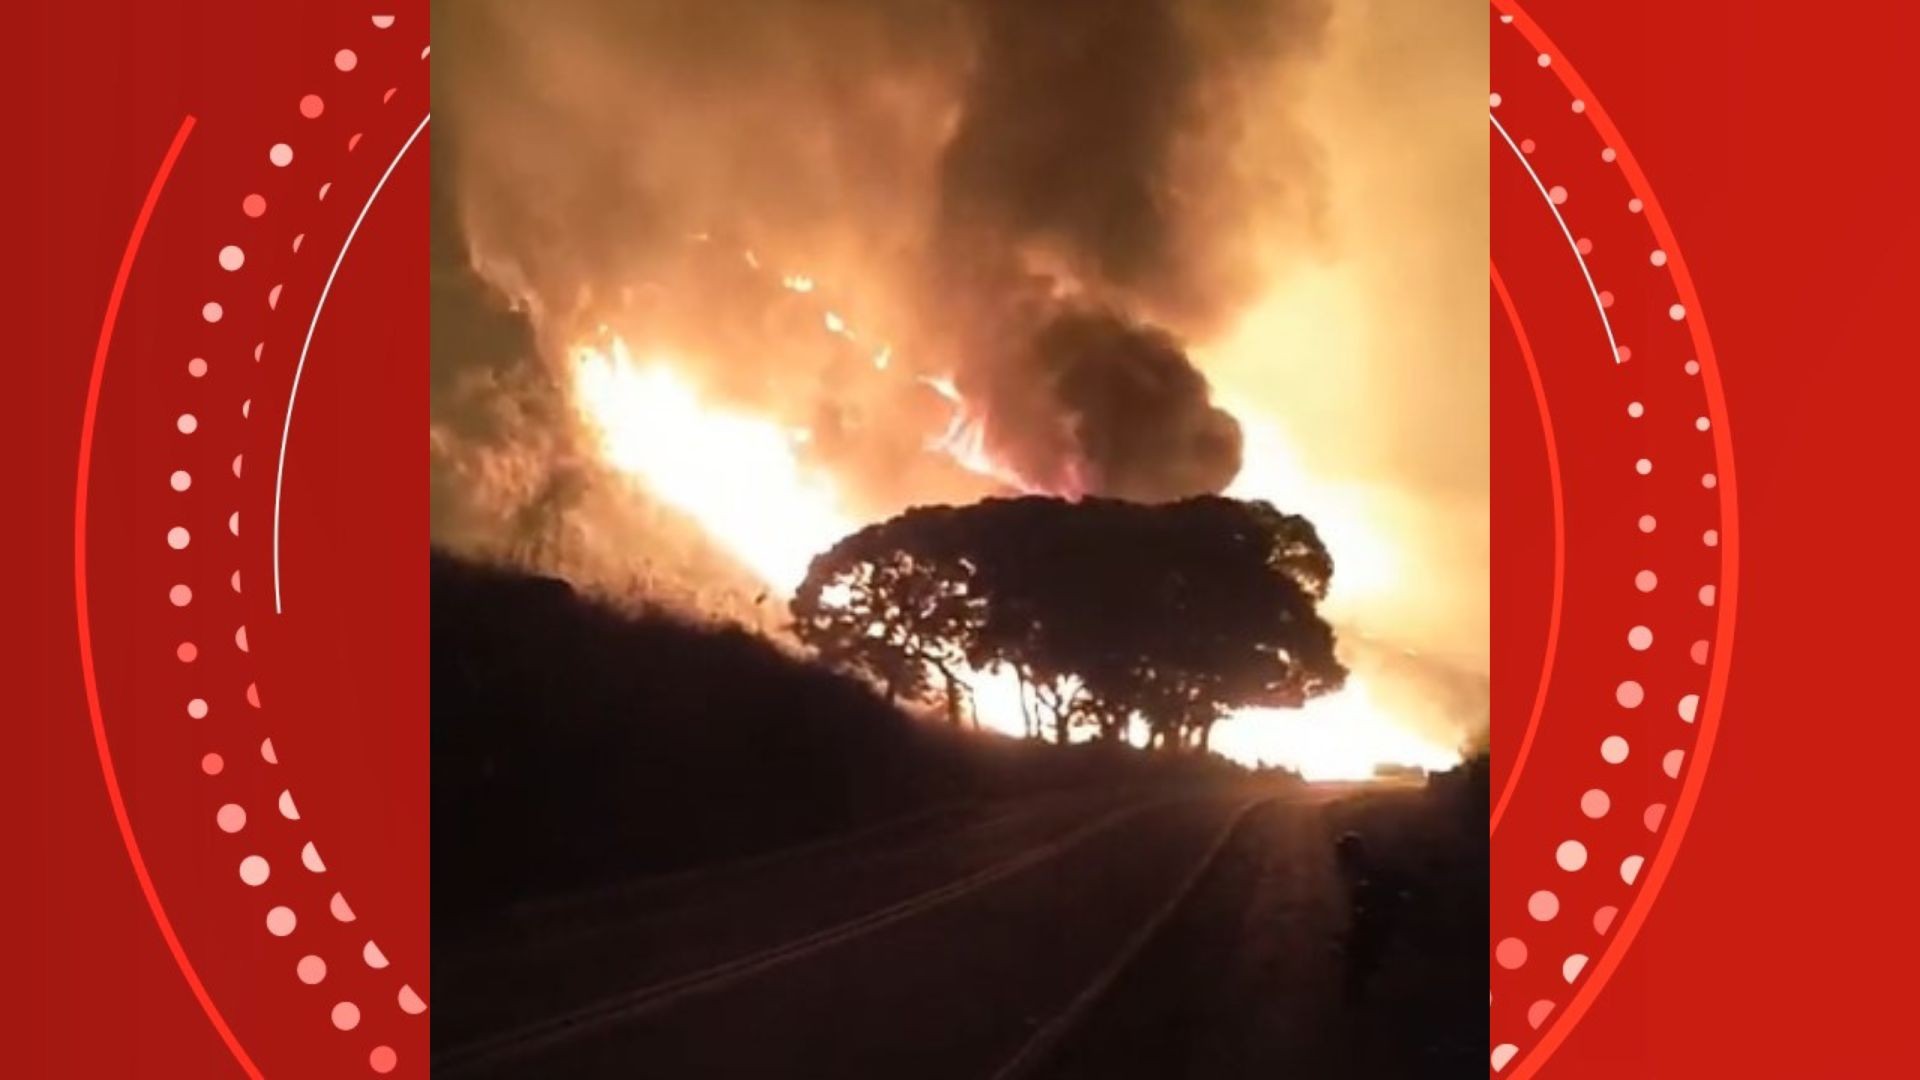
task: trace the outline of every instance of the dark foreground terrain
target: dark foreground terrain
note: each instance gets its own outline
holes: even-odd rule
[[[1485,881],[1419,880],[1374,970],[1356,976],[1345,942],[1352,929],[1352,891],[1333,854],[1337,833],[1370,824],[1389,845],[1428,829],[1425,793],[1241,789],[1103,797],[1084,793],[996,805],[749,863],[647,882],[619,891],[520,911],[452,950],[437,949],[436,1076],[553,1077],[1059,1078],[1414,1077],[1472,1075],[1483,1054],[1482,970],[1478,949]]]
[[[1474,1075],[1484,1057],[1485,768],[1418,787],[1324,788],[1190,758],[1105,748],[1040,748],[908,720],[868,693],[738,635],[618,614],[549,583],[440,561],[435,561],[435,1074],[454,1077],[873,1080],[1013,1080],[1019,1078],[1441,1077]]]

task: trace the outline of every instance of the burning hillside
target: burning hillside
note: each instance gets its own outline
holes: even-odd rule
[[[1325,238],[1328,196],[1321,149],[1290,104],[1334,32],[1325,0],[1017,4],[998,0],[734,5],[665,0],[615,6],[572,0],[540,6],[476,1],[436,6],[442,134],[435,151],[434,533],[439,542],[776,630],[811,560],[857,529],[915,506],[1016,492],[1160,502],[1223,492],[1307,512],[1319,524],[1338,567],[1329,614],[1392,640],[1409,536],[1395,536],[1366,486],[1319,481],[1284,433],[1294,420],[1244,382],[1227,405],[1205,358],[1244,332],[1246,315]],[[1470,716],[1428,714],[1411,726],[1370,694],[1366,643],[1349,634],[1356,680],[1280,729],[1268,716],[1245,715],[1222,726],[1214,745],[1243,760],[1284,760],[1330,774],[1362,774],[1379,761],[1444,766]],[[977,673],[976,701],[1005,700],[989,674]],[[987,722],[1018,730],[1017,717],[987,706]]]

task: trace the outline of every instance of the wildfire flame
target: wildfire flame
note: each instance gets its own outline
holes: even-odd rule
[[[615,337],[573,350],[575,403],[609,463],[686,516],[783,599],[793,596],[814,557],[863,524],[844,509],[831,476],[809,466],[801,452],[807,433],[715,404],[667,356],[634,357],[623,339]],[[1458,763],[1459,752],[1416,734],[1374,703],[1365,681],[1354,676],[1343,690],[1293,710],[1242,709],[1215,726],[1212,749],[1244,764],[1286,766],[1313,780],[1368,779],[1381,763],[1439,769]],[[1307,509],[1338,554],[1342,588],[1384,588],[1393,584],[1395,568],[1391,547],[1370,532],[1364,518],[1334,496]],[[1230,492],[1240,497],[1273,497],[1301,491],[1307,480],[1274,430],[1249,427],[1249,470]],[[951,379],[921,379],[955,407],[948,429],[928,443],[973,471],[1017,485],[985,453],[984,418],[971,416]],[[984,727],[1017,736],[1027,730],[1018,681],[1009,670],[974,671],[965,678],[974,715]],[[845,334],[844,323],[829,313],[827,332]],[[1138,723],[1132,740],[1144,741]]]
[[[576,348],[574,390],[579,406],[599,436],[606,460],[645,486],[656,497],[695,520],[708,535],[769,586],[789,597],[804,579],[810,560],[859,526],[842,512],[831,479],[805,468],[795,450],[807,437],[762,419],[715,407],[665,358],[634,359],[624,341],[616,337],[604,348]]]

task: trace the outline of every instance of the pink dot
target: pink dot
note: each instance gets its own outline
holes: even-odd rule
[[[209,776],[219,775],[224,767],[224,759],[217,753],[207,753],[201,760],[202,772]]]
[[[1690,651],[1690,657],[1697,664],[1704,665],[1708,659],[1709,643],[1703,639],[1692,644]]]
[[[332,1011],[331,1018],[335,1027],[342,1031],[351,1030],[358,1026],[360,1019],[360,1009],[352,1002],[343,1001],[336,1004]]]
[[[1624,363],[1630,360],[1632,356],[1631,349],[1627,346],[1622,345],[1617,348],[1616,353],[1618,362]]]
[[[1525,964],[1527,957],[1527,947],[1519,938],[1508,937],[1500,941],[1496,948],[1496,960],[1501,967],[1510,970],[1518,969]]]
[[[1522,140],[1521,145],[1522,152],[1526,154],[1532,154],[1536,147],[1535,141],[1529,138]]]
[[[1643,825],[1650,832],[1657,831],[1664,817],[1666,809],[1664,804],[1656,803],[1648,806],[1643,815]]]
[[[1553,1001],[1542,999],[1536,1001],[1528,1010],[1527,1017],[1529,1028],[1538,1029],[1552,1013],[1554,1006]]]
[[[397,1053],[389,1046],[381,1045],[374,1048],[369,1055],[369,1066],[375,1072],[381,1074],[391,1073],[397,1067]]]
[[[1644,533],[1650,533],[1654,532],[1657,526],[1657,521],[1653,515],[1648,514],[1640,517],[1638,521],[1638,528]]]
[[[1610,290],[1602,290],[1599,294],[1599,300],[1602,307],[1610,309],[1616,300]]]
[[[208,714],[208,704],[204,699],[194,698],[187,704],[187,711],[190,717],[197,720],[205,718]]]
[[[1625,708],[1637,708],[1644,700],[1645,695],[1644,688],[1635,680],[1624,680],[1616,687],[1616,699],[1619,705]]]
[[[309,119],[318,118],[324,112],[324,101],[316,94],[307,94],[300,99],[299,109],[302,116]]]
[[[284,937],[290,935],[294,930],[297,924],[296,914],[289,908],[285,906],[276,906],[269,911],[266,918],[266,925],[269,932],[277,937]]]
[[[1549,190],[1549,196],[1552,202],[1557,205],[1562,205],[1568,200],[1568,191],[1562,186],[1556,185]]]
[[[1650,570],[1640,570],[1635,577],[1635,585],[1638,590],[1644,592],[1652,592],[1657,586],[1658,580],[1656,574]]]
[[[1553,892],[1546,890],[1539,890],[1530,895],[1528,902],[1528,911],[1530,916],[1537,921],[1545,922],[1554,919],[1559,912],[1560,904],[1558,897]]]
[[[343,72],[351,72],[357,65],[357,56],[352,49],[341,49],[335,55],[334,62],[337,69]]]
[[[239,864],[239,875],[244,883],[253,887],[257,887],[265,883],[270,878],[270,867],[266,860],[258,855],[249,855]]]
[[[323,959],[316,955],[307,955],[298,962],[296,970],[297,976],[303,984],[315,985],[323,981],[326,975],[327,968]]]
[[[223,307],[217,302],[209,301],[202,307],[202,318],[209,323],[217,323],[223,318],[224,312]]]
[[[191,590],[186,584],[176,584],[169,591],[170,602],[177,607],[187,606],[191,602],[192,594]]]
[[[197,648],[192,642],[183,642],[176,648],[176,655],[181,663],[192,663],[197,658]]]
[[[244,264],[245,259],[243,250],[236,245],[229,244],[221,248],[217,256],[218,263],[224,269],[231,272],[239,270]]]
[[[1611,906],[1605,906],[1596,910],[1593,919],[1593,925],[1596,933],[1603,935],[1607,933],[1618,913],[1618,908]]]
[[[189,532],[184,527],[174,526],[167,532],[167,542],[169,547],[174,550],[182,550],[189,546],[190,540]]]
[[[208,363],[202,358],[197,357],[190,360],[188,366],[188,370],[191,377],[198,378],[204,377],[208,370]]]
[[[1593,244],[1590,238],[1581,237],[1577,240],[1576,247],[1579,253],[1583,256],[1592,254]]]
[[[192,434],[197,428],[197,419],[192,413],[183,413],[177,418],[176,423],[177,430],[184,434]]]
[[[1610,810],[1610,798],[1604,790],[1598,789],[1590,789],[1583,794],[1580,804],[1583,813],[1588,817],[1594,819],[1603,818]]]
[[[220,807],[216,814],[216,823],[223,832],[230,833],[235,833],[244,828],[247,816],[243,808],[236,804],[229,803]]]
[[[245,215],[252,218],[258,218],[264,215],[267,209],[267,203],[263,196],[256,194],[249,194],[243,200],[242,208]]]

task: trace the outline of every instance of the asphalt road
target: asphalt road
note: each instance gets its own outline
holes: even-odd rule
[[[1321,814],[1326,792],[1057,796],[945,813],[748,864],[648,883],[521,912],[436,953],[435,1075],[505,1077],[735,1078],[1025,1080],[1042,1077],[1335,1076],[1353,1029],[1342,1014],[1339,941],[1347,904]]]

